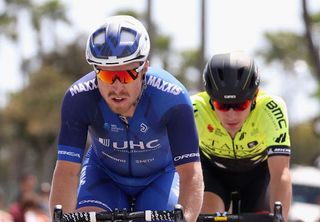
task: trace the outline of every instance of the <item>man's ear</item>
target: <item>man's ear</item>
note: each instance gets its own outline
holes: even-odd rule
[[[148,71],[149,65],[149,61],[148,59],[145,63],[144,67],[143,68],[143,73],[146,73]]]

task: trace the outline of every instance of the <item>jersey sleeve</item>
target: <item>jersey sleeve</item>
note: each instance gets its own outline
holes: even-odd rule
[[[198,135],[197,132],[194,119],[192,106],[188,104],[181,104],[171,109],[166,116],[167,120],[167,130],[174,163],[177,166],[186,163],[199,161]]]
[[[85,121],[87,117],[85,115],[84,107],[81,106],[81,97],[77,96],[72,96],[69,90],[65,95],[62,105],[61,110],[61,124],[59,136],[58,141],[58,160],[63,160],[72,162],[81,163],[82,161],[85,148],[86,144],[87,136],[88,125]]]
[[[273,97],[270,101],[266,102],[265,106],[265,110],[267,115],[265,115],[265,119],[267,127],[267,131],[269,135],[267,138],[268,156],[282,155],[289,156],[291,155],[290,143],[289,128],[288,115],[286,106],[284,101],[279,97]]]

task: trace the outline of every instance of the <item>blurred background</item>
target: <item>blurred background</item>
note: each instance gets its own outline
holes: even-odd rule
[[[191,94],[203,90],[201,74],[206,61],[215,53],[243,50],[254,57],[260,69],[262,81],[262,88],[271,93],[282,97],[286,102],[288,107],[292,148],[292,164],[319,166],[320,142],[320,6],[319,0],[263,0],[259,1],[249,0],[236,1],[232,0],[110,0],[106,1],[96,0],[0,0],[0,188],[5,191],[4,197],[6,205],[16,198],[19,188],[18,183],[20,176],[32,172],[37,178],[36,189],[40,189],[43,183],[50,183],[56,157],[56,141],[59,128],[59,115],[61,101],[65,91],[72,82],[81,77],[92,69],[85,61],[85,46],[88,35],[108,16],[118,14],[130,14],[143,21],[150,34],[151,42],[151,65],[166,68],[186,85]]]

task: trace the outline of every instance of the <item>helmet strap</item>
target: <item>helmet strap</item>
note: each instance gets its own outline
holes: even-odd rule
[[[256,107],[256,100],[259,90],[260,89],[257,89],[252,101],[250,112],[251,111]]]
[[[252,102],[250,110],[251,112],[256,106],[256,102],[255,98]]]
[[[138,95],[136,102],[132,105],[136,106],[137,106],[137,105],[141,98],[143,93],[147,86],[146,81],[146,74],[144,73],[142,77],[141,90],[139,96]]]

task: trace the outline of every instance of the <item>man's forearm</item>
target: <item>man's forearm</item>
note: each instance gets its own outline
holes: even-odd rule
[[[68,213],[68,212],[72,212],[75,210],[76,204],[76,186],[75,189],[74,189],[70,187],[58,185],[55,186],[53,182],[52,190],[50,196],[49,204],[51,215],[51,217],[55,206],[55,205],[59,204],[62,205],[63,209],[63,212]]]
[[[72,176],[70,175],[66,176],[66,175],[59,173],[55,171],[52,182],[52,184],[49,201],[49,207],[51,215],[51,217],[55,206],[55,205],[60,204],[63,208],[63,212],[68,213],[68,212],[72,212],[75,210],[76,206],[77,191],[78,181],[78,176],[76,175]]]
[[[195,222],[200,212],[203,199],[203,187],[202,178],[193,178],[188,181],[180,185],[180,193],[179,202],[184,208],[185,217],[187,221],[188,222]]]
[[[195,222],[200,212],[202,204],[203,198],[203,192],[204,188],[201,167],[196,167],[196,168],[193,174],[189,177],[185,177],[182,179],[180,179],[180,186],[179,203],[183,206],[184,210],[185,218],[188,222]]]
[[[290,159],[290,157],[286,156],[272,156],[268,158],[268,166],[270,174],[270,205],[272,210],[273,208],[275,200],[276,201],[281,201],[281,202],[283,206],[283,215],[286,222],[288,218],[288,215],[291,203],[292,193],[292,187],[290,171],[289,165]]]
[[[270,208],[273,209],[275,201],[279,201],[282,203],[283,209],[283,215],[286,222],[288,220],[288,216],[291,203],[292,193],[291,183],[290,178],[282,178],[281,180],[273,182],[271,182],[270,187],[271,194],[270,197]]]

